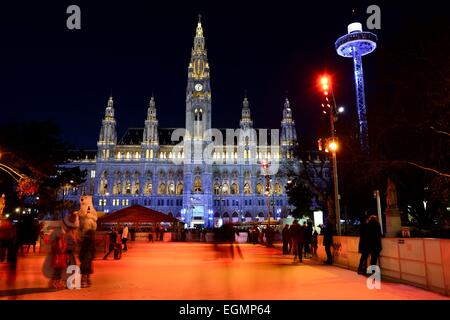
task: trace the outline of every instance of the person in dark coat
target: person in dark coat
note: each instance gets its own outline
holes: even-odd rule
[[[267,226],[266,231],[266,243],[267,247],[273,247],[273,242],[275,234],[275,230],[270,226]]]
[[[103,258],[105,261],[109,255],[110,254],[115,250],[117,242],[118,235],[115,229],[116,228],[113,228],[109,235],[109,249],[108,251]]]
[[[360,236],[358,248],[358,252],[361,254],[359,266],[357,272],[359,274],[365,274],[367,267],[368,252],[367,247],[367,218],[365,218],[361,221],[359,233],[360,231]]]
[[[311,252],[313,257],[317,257],[318,239],[318,234],[317,230],[314,230],[313,234],[311,238]]]
[[[259,237],[260,233],[259,229],[256,225],[253,230],[253,243],[254,245],[258,243],[260,236]]]
[[[382,245],[381,240],[382,236],[381,231],[381,227],[376,216],[373,215],[369,217],[367,225],[367,253],[371,255],[370,261],[370,265],[377,265],[379,255],[382,250]]]
[[[324,245],[327,256],[327,261],[326,259],[325,264],[332,264],[332,260],[331,247],[333,243],[333,238],[332,240],[333,234],[333,224],[330,218],[328,218],[327,222],[323,230],[323,236],[324,234],[323,241],[323,245]]]
[[[84,236],[82,240],[79,254],[81,278],[81,285],[83,288],[91,286],[91,281],[90,276],[93,272],[93,264],[92,262],[95,258],[96,251],[95,244],[95,232],[92,230],[88,230]]]
[[[283,229],[282,232],[282,242],[283,246],[282,249],[283,255],[284,255],[288,254],[289,250],[288,252],[289,238],[289,226],[290,225],[286,224]]]
[[[290,238],[292,239],[293,245],[294,262],[295,262],[297,255],[299,259],[299,262],[302,262],[302,256],[304,240],[304,229],[303,227],[299,225],[298,220],[294,220],[289,230],[290,230]]]
[[[158,241],[160,240],[160,229],[159,225],[156,225],[155,230],[156,235],[155,240]]]
[[[311,221],[307,221],[309,222],[305,225],[304,226],[305,233],[304,246],[304,256],[306,259],[307,255],[307,254],[311,254],[311,241],[313,229],[312,227],[312,223]]]

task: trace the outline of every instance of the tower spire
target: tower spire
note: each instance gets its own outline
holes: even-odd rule
[[[244,93],[243,105],[242,110],[242,114],[240,122],[240,125],[241,129],[247,129],[252,128],[253,123],[251,118],[251,114],[249,106],[249,102],[247,96],[247,90],[245,90]]]
[[[99,138],[97,143],[98,149],[98,158],[102,160],[106,160],[110,158],[113,154],[114,147],[117,142],[116,125],[116,121],[114,115],[113,99],[111,94],[108,99],[107,106],[105,109],[105,114],[100,131]]]
[[[281,150],[283,159],[293,159],[293,154],[294,146],[297,142],[297,135],[295,126],[295,122],[292,116],[292,110],[290,106],[290,102],[286,94],[284,104],[283,113],[283,117],[281,123]]]
[[[199,14],[198,17],[199,17],[197,26],[196,31],[196,38],[203,38],[203,31],[201,21],[201,14]]]

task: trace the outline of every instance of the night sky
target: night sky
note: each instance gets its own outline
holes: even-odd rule
[[[373,31],[379,36],[379,46],[373,54],[364,58],[364,67],[368,110],[375,107],[371,102],[371,96],[377,87],[378,56],[389,50],[399,32],[421,19],[419,14],[427,14],[425,8],[415,7],[408,2],[314,1],[306,3],[302,1],[251,2],[243,1],[211,1],[203,3],[198,1],[107,1],[74,1],[51,2],[43,1],[24,2],[0,6],[0,124],[52,119],[63,129],[63,138],[79,148],[95,148],[107,99],[112,89],[115,105],[119,139],[127,127],[143,127],[150,95],[154,92],[160,127],[184,127],[187,68],[199,13],[201,13],[211,71],[213,127],[238,127],[244,91],[247,90],[255,127],[279,128],[286,91],[290,99],[300,138],[305,148],[315,148],[315,140],[325,132],[327,124],[320,111],[320,96],[316,89],[317,78],[323,70],[328,70],[334,77],[337,103],[348,108],[342,120],[343,125],[351,125],[356,115],[352,60],[337,56],[334,47],[335,40],[346,33],[348,24],[355,21],[366,22],[365,8],[370,4],[380,4],[382,29]],[[66,25],[66,7],[71,4],[78,4],[82,10],[81,30],[67,30]]]

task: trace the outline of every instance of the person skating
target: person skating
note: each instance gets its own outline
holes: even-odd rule
[[[289,238],[289,226],[290,225],[286,224],[283,229],[282,232],[282,236],[283,250],[282,248],[283,255],[287,255],[288,254]]]
[[[111,252],[112,252],[116,249],[117,239],[118,235],[115,229],[116,228],[113,228],[110,233],[109,236],[109,249],[108,251],[103,258],[103,260],[106,260]]]
[[[49,254],[50,262],[50,267],[51,279],[49,284],[49,288],[58,289],[62,289],[66,287],[62,280],[63,272],[67,266],[67,259],[65,253],[64,231],[60,226],[54,230],[50,236],[50,256]]]
[[[91,281],[90,276],[93,272],[93,261],[95,258],[96,251],[95,244],[95,234],[94,230],[88,230],[83,237],[80,249],[79,257],[80,263],[81,281],[81,285],[83,288],[91,286]]]
[[[333,262],[331,250],[331,247],[333,243],[333,224],[330,218],[328,218],[325,226],[323,230],[323,235],[324,235],[323,239],[323,243],[327,256],[327,260],[323,263],[328,264],[332,264]]]
[[[305,223],[304,226],[304,231],[305,236],[304,243],[304,257],[307,258],[307,254],[310,254],[311,256],[311,240],[313,228],[312,226],[312,222],[310,221],[307,222],[309,223]]]
[[[125,225],[122,232],[121,239],[123,246],[123,251],[127,251],[127,243],[129,230],[127,224],[125,224]]]
[[[313,257],[317,257],[318,239],[318,234],[317,230],[314,230],[311,240],[311,247],[312,255]]]
[[[302,226],[300,226],[297,219],[295,219],[289,230],[290,230],[290,236],[292,240],[293,244],[293,253],[294,257],[293,262],[295,262],[297,256],[298,256],[299,262],[303,262],[302,257],[303,248],[304,240],[304,230]]]
[[[373,266],[377,265],[379,255],[382,250],[382,245],[381,240],[382,236],[381,231],[381,227],[376,216],[373,215],[369,217],[367,225],[367,253],[370,254],[370,265]]]
[[[367,218],[365,218],[361,221],[359,233],[360,232],[359,246],[358,244],[358,251],[361,255],[359,264],[357,272],[359,274],[364,274],[366,273],[367,265],[368,254],[367,241]]]

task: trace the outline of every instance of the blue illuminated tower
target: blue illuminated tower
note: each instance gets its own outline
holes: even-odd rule
[[[368,138],[368,129],[366,113],[366,107],[364,89],[364,83],[362,63],[362,56],[366,55],[372,52],[376,49],[377,37],[375,34],[362,31],[362,23],[353,23],[348,26],[348,34],[341,37],[336,41],[335,46],[337,53],[341,56],[349,58],[353,58],[354,66],[355,83],[357,100],[357,106],[360,135],[360,144],[363,151],[367,153],[369,152]]]

